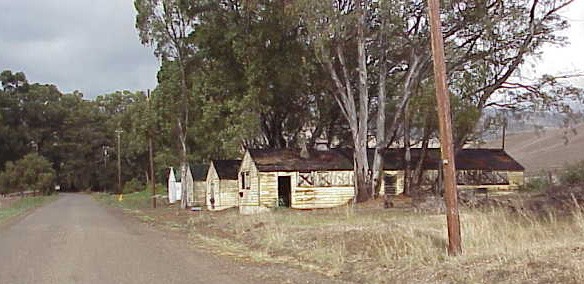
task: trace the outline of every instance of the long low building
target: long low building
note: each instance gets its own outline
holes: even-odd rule
[[[486,188],[492,190],[515,190],[520,188],[524,183],[524,174],[525,168],[502,149],[461,149],[456,154],[455,159],[455,163],[457,174],[457,183],[459,189],[467,189]],[[440,149],[436,148],[427,149],[423,158],[423,150],[418,148],[410,148],[411,168],[416,167],[422,159],[422,168],[424,171],[422,186],[428,186],[433,185],[438,177],[441,161]],[[397,173],[398,181],[395,194],[399,194],[403,192],[403,173],[406,166],[404,149],[389,149],[384,156],[384,168],[386,173],[390,172]]]
[[[354,196],[354,187],[353,158],[351,149],[333,149],[321,151],[311,150],[308,156],[302,157],[299,149],[261,150],[247,150],[239,168],[238,182],[239,192],[239,207],[242,214],[257,213],[277,207],[287,207],[299,209],[311,209],[336,207],[350,202]],[[523,185],[523,174],[524,168],[504,151],[499,149],[461,149],[456,156],[457,173],[460,189],[483,188],[504,190],[509,189],[516,189]],[[403,192],[405,162],[405,149],[389,149],[384,156],[384,175],[381,194],[399,194]],[[440,149],[428,149],[422,163],[426,180],[430,183],[438,177],[440,161]],[[422,158],[422,149],[411,149],[411,164],[414,168]]]

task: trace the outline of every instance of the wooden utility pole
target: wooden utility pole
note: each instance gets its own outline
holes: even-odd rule
[[[148,125],[148,134],[149,156],[150,177],[152,192],[152,208],[156,208],[156,189],[154,171],[153,154],[152,133],[152,125]],[[148,88],[147,93],[147,99],[148,103],[149,115],[152,115],[151,110],[150,95],[150,91]]]
[[[506,134],[507,122],[507,118],[505,117],[503,122],[502,135],[502,142],[501,149],[504,150],[505,150]]]
[[[434,73],[440,133],[441,155],[443,167],[444,185],[444,197],[446,205],[446,209],[448,233],[449,242],[448,251],[451,256],[462,254],[460,223],[459,217],[457,195],[454,152],[451,121],[449,95],[446,80],[446,72],[443,37],[441,29],[440,11],[439,0],[428,0],[429,8],[429,17],[434,68]]]
[[[118,177],[118,193],[122,194],[121,193],[123,192],[121,184],[121,151],[120,153],[121,145],[121,133],[123,133],[123,130],[119,129],[115,131],[117,135],[117,157]]]

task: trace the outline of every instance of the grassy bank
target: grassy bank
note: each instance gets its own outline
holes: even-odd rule
[[[55,200],[57,198],[56,194],[51,196],[47,196],[27,197],[21,198],[19,197],[15,200],[10,200],[6,199],[2,200],[2,204],[0,207],[0,223],[4,222],[10,218],[23,214],[31,210],[48,202]]]
[[[343,208],[310,211],[278,210],[268,214],[249,216],[240,216],[235,209],[219,212],[189,212],[166,208],[154,210],[148,208],[148,202],[141,203],[137,201],[141,195],[137,193],[133,196],[126,196],[119,206],[130,206],[143,220],[168,227],[182,228],[191,236],[194,245],[222,254],[241,259],[263,262],[280,262],[323,273],[332,277],[355,282],[381,283],[444,282],[478,283],[484,282],[584,283],[584,216],[579,209],[572,215],[559,217],[551,213],[536,216],[532,213],[520,212],[513,213],[502,209],[477,210],[463,209],[461,215],[464,255],[456,258],[448,257],[446,250],[447,237],[445,215],[420,213],[409,210],[389,210],[366,208]]]
[[[116,194],[95,193],[94,198],[108,205],[132,210],[137,209],[143,209],[151,207],[151,193],[147,191],[141,191],[133,193],[120,195]]]

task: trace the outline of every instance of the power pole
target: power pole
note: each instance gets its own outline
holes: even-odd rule
[[[502,135],[502,142],[501,149],[504,150],[505,150],[506,135],[507,121],[507,117],[505,117],[503,122]]]
[[[428,0],[429,8],[429,17],[434,68],[434,74],[436,89],[436,95],[438,107],[438,113],[440,133],[441,155],[443,167],[444,183],[444,197],[446,205],[446,209],[449,245],[448,248],[449,255],[454,256],[462,253],[460,223],[457,196],[454,151],[452,133],[449,96],[446,77],[446,72],[443,37],[441,29],[440,11],[439,0]]]
[[[152,133],[152,125],[148,125],[148,133],[149,155],[150,177],[152,193],[152,208],[156,208],[156,191],[154,171],[153,154]],[[147,93],[147,98],[149,111],[149,115],[151,115],[150,91],[148,88]]]
[[[121,147],[121,133],[123,133],[123,130],[119,129],[118,129],[115,131],[117,135],[117,158],[118,178],[118,193],[122,194],[121,177],[121,155],[120,151]]]

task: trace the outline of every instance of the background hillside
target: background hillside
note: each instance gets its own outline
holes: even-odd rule
[[[543,171],[554,170],[562,167],[566,164],[573,163],[584,159],[584,123],[581,123],[572,128],[544,128],[538,131],[534,130],[513,133],[507,135],[505,150],[525,167],[527,175],[535,175]],[[483,147],[488,148],[497,148],[501,147],[501,139],[499,137],[490,139]]]

